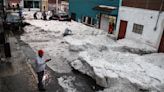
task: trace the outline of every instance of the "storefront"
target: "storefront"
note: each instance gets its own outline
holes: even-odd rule
[[[24,0],[24,8],[40,8],[40,0]]]

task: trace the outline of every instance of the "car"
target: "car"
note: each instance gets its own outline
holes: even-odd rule
[[[21,17],[20,16],[18,12],[7,12],[5,18],[4,26],[5,24],[4,28],[7,30],[17,30],[21,28],[23,22]],[[10,26],[10,27],[9,28],[9,26]]]
[[[71,17],[67,14],[65,13],[60,13],[58,14],[59,18],[59,21],[71,21]]]
[[[49,20],[59,20],[59,16],[57,14],[53,14],[50,18],[49,16]]]

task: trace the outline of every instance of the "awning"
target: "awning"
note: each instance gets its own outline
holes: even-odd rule
[[[102,11],[111,12],[113,10],[117,9],[117,7],[109,6],[103,5],[99,5],[93,8],[93,9]]]

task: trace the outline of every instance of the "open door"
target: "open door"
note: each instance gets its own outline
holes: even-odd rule
[[[122,39],[125,38],[127,26],[127,23],[129,22],[121,20],[120,25],[119,34],[118,35],[118,39]]]
[[[158,51],[159,52],[164,52],[164,31],[163,29],[163,33],[160,44]]]
[[[75,13],[71,13],[71,19],[75,21],[76,21],[76,14]]]
[[[104,30],[104,31],[108,32],[109,24],[109,17],[106,16],[105,18],[105,15],[102,14],[101,19],[100,29]]]

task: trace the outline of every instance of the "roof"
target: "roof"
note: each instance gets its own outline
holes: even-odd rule
[[[117,9],[117,7],[111,6],[101,5],[99,5],[95,7],[92,9],[103,11],[109,12],[113,10]]]

